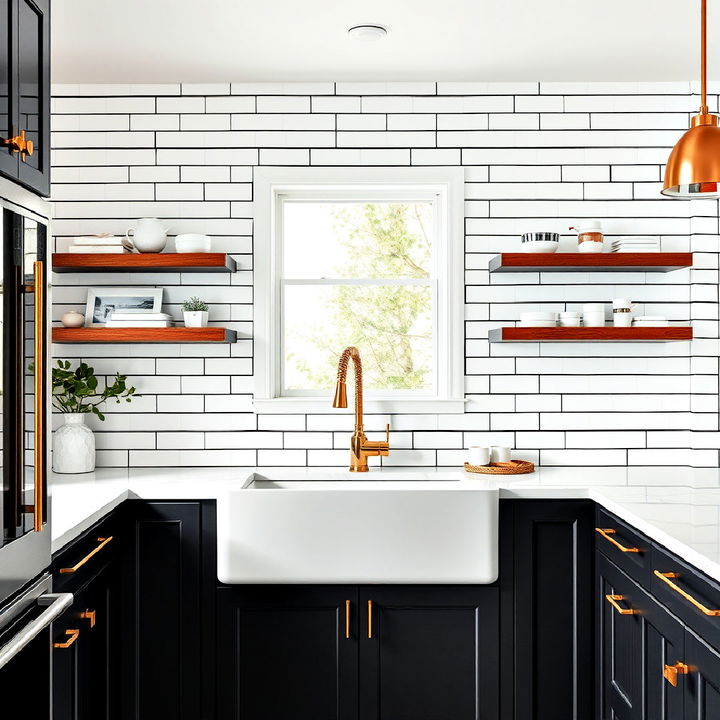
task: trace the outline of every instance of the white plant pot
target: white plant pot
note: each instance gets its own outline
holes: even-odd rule
[[[208,322],[208,311],[185,311],[183,312],[185,327],[206,327]]]
[[[53,439],[52,467],[54,472],[67,474],[92,472],[95,468],[95,440],[93,432],[85,423],[85,413],[67,413],[63,415],[64,424],[54,432]]]

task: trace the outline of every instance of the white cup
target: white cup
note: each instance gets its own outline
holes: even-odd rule
[[[468,453],[468,460],[469,464],[479,466],[487,465],[490,463],[491,455],[491,449],[487,447],[474,446],[469,448]]]
[[[491,460],[493,463],[502,462],[509,462],[511,458],[511,451],[509,447],[499,446],[491,446]]]

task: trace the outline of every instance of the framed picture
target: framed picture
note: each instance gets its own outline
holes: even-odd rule
[[[163,288],[146,287],[130,288],[104,287],[88,288],[85,318],[85,327],[100,327],[105,325],[110,314],[114,311],[140,314],[161,312]]]

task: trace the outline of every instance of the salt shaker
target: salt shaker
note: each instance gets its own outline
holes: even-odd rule
[[[613,299],[613,323],[615,327],[630,327],[632,324],[632,304],[628,299]]]

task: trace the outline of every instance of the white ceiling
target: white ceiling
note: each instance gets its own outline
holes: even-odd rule
[[[361,0],[54,0],[52,34],[53,82],[172,82],[334,80],[464,80],[487,81],[526,80],[652,80],[665,81],[695,79],[698,73],[699,0]],[[720,0],[710,0],[711,79],[720,76],[720,31]],[[375,44],[352,41],[346,33],[348,27],[367,22],[385,24],[391,31],[386,39]]]

